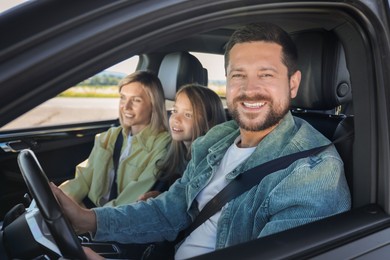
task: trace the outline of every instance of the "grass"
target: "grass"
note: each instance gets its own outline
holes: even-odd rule
[[[114,98],[119,97],[118,88],[117,86],[75,86],[65,91],[58,95],[60,97],[89,97],[108,98]]]
[[[117,86],[77,86],[70,88],[57,96],[62,97],[78,97],[89,98],[87,97],[96,98],[115,98],[119,97],[118,88]],[[209,88],[216,92],[219,96],[224,97],[226,92],[225,86],[217,85],[210,85]]]
[[[226,87],[223,85],[209,85],[210,90],[211,89],[219,95],[217,96],[224,97],[226,96]]]

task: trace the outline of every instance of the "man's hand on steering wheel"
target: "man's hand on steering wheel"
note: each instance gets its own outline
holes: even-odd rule
[[[89,232],[96,232],[96,218],[95,214],[92,210],[84,208],[80,206],[69,197],[59,188],[54,184],[50,182],[50,187],[52,191],[56,197],[64,213],[74,228],[76,233],[81,234]]]

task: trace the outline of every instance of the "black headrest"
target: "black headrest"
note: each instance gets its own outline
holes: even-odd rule
[[[172,53],[166,55],[163,59],[159,69],[158,76],[160,78],[164,91],[166,99],[174,100],[177,90],[185,84],[196,83],[207,86],[207,71],[202,65],[197,58],[187,52],[178,52]]]
[[[302,74],[302,78],[297,97],[292,102],[292,108],[298,108],[314,110],[330,110],[340,105],[348,103],[352,100],[352,92],[349,73],[346,64],[344,49],[341,43],[333,33],[325,31],[306,31],[291,36],[297,45],[298,53],[298,67]]]

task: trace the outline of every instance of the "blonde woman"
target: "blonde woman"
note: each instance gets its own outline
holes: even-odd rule
[[[152,73],[145,71],[138,71],[124,78],[119,84],[120,101],[119,106],[119,112],[120,126],[111,128],[107,131],[96,136],[94,146],[88,159],[76,167],[75,178],[63,183],[60,188],[77,202],[89,208],[99,206],[114,206],[126,204],[136,201],[139,196],[150,190],[156,180],[156,162],[165,156],[170,139],[168,131],[168,124],[164,93],[159,78]],[[115,145],[118,149],[118,156],[114,156]]]

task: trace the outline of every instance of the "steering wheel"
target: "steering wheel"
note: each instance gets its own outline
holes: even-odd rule
[[[68,259],[86,259],[86,256],[82,248],[79,240],[73,230],[69,222],[64,215],[58,202],[51,190],[48,180],[33,151],[26,149],[20,152],[18,156],[18,164],[24,179],[29,190],[36,203],[39,210],[53,238],[62,254],[62,256]]]

